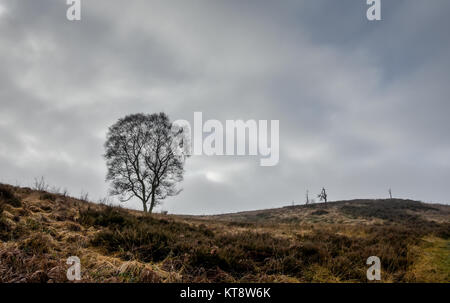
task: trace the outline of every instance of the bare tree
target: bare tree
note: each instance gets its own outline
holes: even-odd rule
[[[323,202],[327,203],[327,196],[328,198],[326,191],[325,187],[324,189],[323,187],[322,190],[320,194],[319,193],[318,197],[320,200],[321,201],[325,201]]]
[[[80,196],[80,200],[85,202],[89,202],[89,193],[87,192],[82,191]]]
[[[310,203],[309,194],[309,190],[307,190],[306,193],[306,205],[309,205]]]
[[[389,189],[389,193],[390,197],[390,199],[394,198],[392,196],[392,192],[390,187]]]
[[[68,197],[69,193],[67,188],[64,188],[61,193],[61,194],[64,198]]]
[[[183,178],[185,156],[181,153],[182,137],[183,129],[176,130],[171,124],[167,115],[163,113],[149,115],[143,114],[135,114],[126,116],[110,127],[105,145],[106,152],[104,156],[107,161],[108,172],[106,180],[111,182],[111,195],[118,195],[120,202],[125,202],[135,197],[141,201],[145,212],[151,213],[156,205],[168,196],[172,196],[181,192],[175,187]]]
[[[42,176],[39,178],[35,178],[34,180],[33,189],[34,189],[38,191],[48,191],[49,186],[46,182],[44,177]]]

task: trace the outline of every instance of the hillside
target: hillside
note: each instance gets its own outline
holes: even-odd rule
[[[366,282],[366,259],[370,256],[379,256],[382,262],[382,282],[450,282],[450,206],[429,204],[408,200],[354,200],[212,216],[198,216],[149,215],[141,212],[87,202],[61,195],[0,184],[0,282],[66,282],[67,257],[78,256],[81,260],[82,282]]]
[[[281,208],[251,211],[210,216],[202,217],[208,219],[236,222],[251,222],[256,223],[260,222],[287,223],[328,223],[333,224],[337,223],[350,224],[370,224],[391,222],[406,224],[418,221],[427,221],[439,223],[444,223],[449,221],[450,215],[450,206],[438,204],[427,204],[417,201],[401,199],[384,199],[372,200],[354,199],[356,200],[339,201],[306,205],[288,206]]]

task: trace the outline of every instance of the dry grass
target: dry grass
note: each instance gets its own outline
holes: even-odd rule
[[[60,195],[0,185],[0,282],[66,282],[66,272],[69,266],[65,262],[69,256],[78,256],[81,260],[83,282],[349,282],[366,282],[366,259],[374,254],[382,259],[382,277],[384,282],[449,282],[449,213],[447,206],[429,205],[407,200],[372,201],[362,200],[294,207],[209,217],[149,215],[140,212],[86,202]]]

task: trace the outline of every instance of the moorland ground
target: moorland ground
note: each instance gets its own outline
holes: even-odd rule
[[[67,282],[67,257],[77,256],[81,259],[82,282],[366,282],[367,261],[368,256],[377,256],[381,259],[382,282],[450,282],[450,206],[398,199],[342,201],[212,216],[185,216],[152,214],[84,201],[59,194],[0,184],[0,282]]]

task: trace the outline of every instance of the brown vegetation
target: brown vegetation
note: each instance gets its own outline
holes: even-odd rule
[[[66,282],[66,258],[77,255],[81,260],[82,282],[366,282],[367,258],[374,255],[382,260],[382,282],[449,282],[449,256],[450,206],[430,205],[408,200],[349,201],[286,208],[209,217],[196,217],[157,215],[86,202],[60,195],[0,185],[0,282]]]

